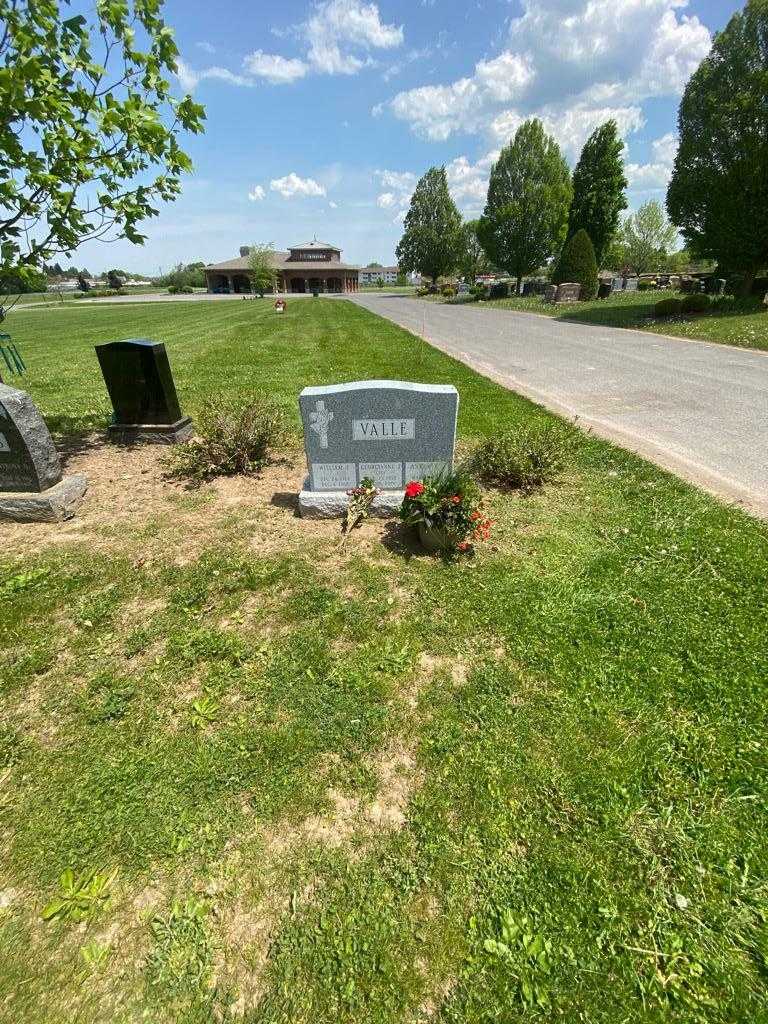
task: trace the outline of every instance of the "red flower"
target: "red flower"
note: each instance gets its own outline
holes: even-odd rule
[[[464,552],[468,550],[470,546],[469,542],[462,542],[457,545],[457,547],[460,552]]]
[[[405,488],[405,496],[409,498],[417,497],[424,493],[425,489],[424,485],[420,482],[416,481],[410,481]]]
[[[454,504],[459,504],[461,501],[461,496],[457,494],[458,495],[453,495],[450,500]]]

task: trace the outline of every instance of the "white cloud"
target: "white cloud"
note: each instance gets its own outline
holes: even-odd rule
[[[338,208],[338,204],[333,201],[329,201],[329,207],[334,210]]]
[[[195,45],[204,52],[210,54],[214,54],[216,51],[215,47],[208,41],[198,41]]]
[[[510,22],[507,45],[495,58],[477,62],[471,74],[446,84],[422,86],[396,94],[388,103],[374,107],[374,114],[388,108],[396,117],[408,123],[415,134],[440,142],[459,132],[488,135],[495,143],[508,139],[523,120],[535,114],[543,118],[570,152],[602,118],[615,116],[624,135],[643,126],[641,103],[650,97],[679,95],[686,80],[711,48],[711,33],[696,17],[678,14],[689,0],[624,0],[618,8],[614,0],[522,0],[523,14]]]
[[[283,84],[290,83],[305,76],[309,69],[308,65],[300,59],[286,58],[280,55],[263,53],[260,49],[249,54],[244,58],[243,67],[250,74],[265,79],[273,84]]]
[[[270,182],[270,189],[281,194],[286,200],[296,196],[305,197],[323,197],[327,194],[324,187],[311,178],[303,179],[293,172],[282,178],[274,179]]]
[[[394,194],[390,192],[381,193],[377,198],[377,205],[383,209],[389,209],[397,205],[397,200]]]
[[[177,62],[176,75],[182,88],[187,91],[193,91],[200,81],[207,79],[224,81],[230,84],[241,86],[253,86],[255,81],[234,73],[223,67],[213,66],[201,71],[195,71],[188,64],[178,57]]]
[[[273,34],[280,37],[295,36],[303,42],[307,50],[304,59],[256,50],[245,57],[242,64],[244,74],[237,74],[219,66],[197,71],[179,59],[177,75],[184,89],[193,90],[203,79],[219,79],[235,85],[254,86],[259,78],[274,84],[291,84],[310,73],[354,75],[364,67],[372,64],[371,51],[398,47],[404,42],[403,27],[382,22],[378,4],[362,0],[316,0],[306,21]],[[205,50],[206,44],[198,44]]]
[[[630,190],[640,192],[665,191],[671,177],[679,140],[675,133],[668,133],[652,142],[652,159],[647,164],[628,163],[625,168]]]
[[[264,200],[266,195],[265,190],[262,185],[256,185],[248,194],[248,198],[252,201],[259,201]]]

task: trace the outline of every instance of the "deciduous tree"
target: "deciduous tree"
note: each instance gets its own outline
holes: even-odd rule
[[[593,245],[598,266],[602,265],[609,247],[619,228],[621,212],[627,208],[625,191],[627,186],[622,157],[624,146],[615,121],[609,120],[593,132],[585,144],[573,174],[573,193],[569,213],[568,236],[572,236],[582,229],[586,231]]]
[[[715,258],[728,269],[743,274],[742,289],[748,295],[756,273],[768,264],[768,0],[750,0],[743,11],[734,15],[724,30],[716,36],[712,50],[688,82],[679,108],[678,123],[680,143],[667,196],[667,209],[695,256]]]
[[[676,228],[667,220],[662,205],[656,200],[649,200],[624,222],[621,239],[626,261],[637,274],[658,270],[666,264],[668,253],[677,236]]]
[[[249,272],[251,279],[253,290],[263,298],[265,292],[274,290],[277,277],[277,271],[275,265],[275,254],[274,247],[270,245],[251,245],[248,256]]]
[[[479,223],[478,234],[487,255],[495,265],[506,270],[517,279],[518,292],[523,275],[534,271],[559,251],[564,241],[572,192],[570,171],[555,140],[547,134],[538,118],[526,122],[519,128],[513,141],[504,148],[491,171],[486,207]]]
[[[477,277],[488,272],[490,268],[490,263],[480,241],[478,234],[479,220],[472,220],[464,223],[461,229],[459,239],[459,253],[457,266],[460,273],[469,284],[474,284]]]
[[[166,74],[176,71],[177,50],[171,32],[161,19],[162,0],[97,0],[90,16],[70,12],[67,0],[0,0],[0,270],[40,266],[54,254],[69,254],[85,239],[124,237],[141,244],[140,222],[157,213],[156,203],[177,198],[182,174],[191,170],[191,161],[178,144],[181,131],[201,132],[204,112],[189,96],[174,100]]]
[[[449,191],[444,167],[431,167],[420,180],[415,188],[405,220],[404,232],[396,251],[398,265],[405,273],[415,271],[431,279],[434,284],[440,276],[453,272],[457,264],[461,217]]]

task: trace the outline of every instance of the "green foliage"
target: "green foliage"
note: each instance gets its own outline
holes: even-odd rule
[[[656,280],[643,279],[638,282],[637,289],[638,291],[643,292],[647,291],[654,290],[658,287]]]
[[[257,397],[248,401],[227,399],[221,396],[208,399],[203,405],[197,420],[197,436],[189,442],[174,447],[169,456],[168,465],[170,475],[187,479],[196,484],[221,476],[253,473],[262,468],[283,450],[288,438],[288,422],[283,408],[268,397]]]
[[[404,223],[404,232],[396,251],[398,265],[405,273],[416,272],[432,279],[433,283],[441,276],[451,273],[455,268],[459,259],[461,218],[449,191],[444,167],[431,167],[416,185]]]
[[[47,904],[42,913],[43,920],[48,921],[55,920],[79,922],[93,917],[105,904],[109,896],[109,891],[116,876],[116,871],[106,872],[86,871],[78,875],[69,867],[60,876],[60,895]]]
[[[273,292],[277,279],[277,271],[275,265],[275,256],[274,247],[270,245],[251,245],[248,257],[249,272],[253,290],[263,298],[264,292]]]
[[[692,293],[685,296],[682,300],[681,307],[681,312],[685,315],[706,313],[710,308],[711,304],[711,300],[710,296],[704,293]]]
[[[88,298],[89,299],[115,296],[125,294],[122,289],[104,288],[92,289],[88,290],[90,291],[77,293],[73,297],[76,299]]]
[[[422,482],[412,481],[406,485],[404,498],[399,513],[401,520],[408,525],[425,527],[443,534],[445,547],[452,550],[466,550],[471,539],[484,539],[490,526],[480,511],[480,492],[471,475],[464,468],[453,472],[425,477]]]
[[[749,0],[742,12],[735,13],[724,29],[715,36],[712,49],[688,82],[679,108],[678,123],[680,143],[667,196],[667,210],[696,256],[708,256],[745,275],[741,293],[747,296],[753,276],[768,263],[768,139],[766,135],[766,106],[768,102],[768,81],[766,49],[768,34],[768,0]]]
[[[665,318],[679,316],[682,314],[683,300],[678,298],[669,297],[659,300],[654,307],[654,317],[659,318]]]
[[[581,284],[580,298],[585,301],[595,298],[598,290],[598,268],[593,245],[589,236],[584,229],[580,229],[566,241],[557,264],[552,275],[552,281],[557,284],[568,282],[577,282]]]
[[[651,200],[640,206],[636,213],[625,220],[620,239],[625,263],[632,267],[637,275],[661,269],[665,264],[668,258],[667,254],[677,235],[675,227],[667,220],[662,205],[656,200]]]
[[[573,175],[573,196],[569,211],[568,234],[572,236],[582,229],[586,231],[593,244],[598,267],[602,267],[610,245],[618,231],[621,212],[627,208],[626,194],[627,182],[624,172],[623,154],[624,144],[619,135],[617,123],[611,119],[594,131],[584,145]]]
[[[0,295],[26,294],[33,293],[45,293],[48,288],[48,282],[46,274],[34,267],[24,266],[8,267],[0,270]]]
[[[486,206],[478,227],[478,234],[484,249],[493,264],[507,271],[520,282],[524,275],[532,273],[559,251],[565,236],[572,191],[569,168],[554,139],[546,133],[540,121],[533,118],[519,128],[513,141],[503,148],[491,171]]]
[[[474,285],[477,277],[487,273],[490,269],[490,264],[481,243],[478,233],[479,220],[466,221],[462,226],[459,239],[459,256],[457,264],[457,271],[467,284]]]
[[[194,292],[194,288],[190,285],[176,284],[172,284],[168,289],[169,294],[191,294]]]
[[[535,929],[535,925],[527,915],[516,914],[508,909],[499,914],[496,936],[484,939],[483,948],[485,953],[501,962],[510,969],[516,981],[516,993],[520,1002],[527,1008],[547,1008],[550,1002],[548,977],[552,969],[552,942]]]
[[[191,171],[191,161],[177,144],[180,131],[201,132],[204,111],[188,97],[174,100],[167,77],[175,72],[178,50],[160,15],[161,1],[118,0],[97,4],[91,16],[69,12],[62,3],[25,0],[0,0],[0,111],[0,270],[7,271],[22,266],[39,267],[54,254],[71,251],[88,238],[124,237],[135,243],[144,242],[138,224],[157,212],[155,203],[175,200],[180,191],[181,174]]]
[[[147,961],[147,971],[149,983],[159,996],[166,999],[198,997],[208,986],[211,975],[213,950],[207,925],[208,908],[202,901],[191,899],[184,902],[176,902],[167,916],[157,916],[150,922],[154,945]]]
[[[188,293],[195,288],[205,288],[204,264],[200,262],[187,264],[179,263],[167,274],[161,277],[157,283],[168,288],[171,294]]]
[[[520,426],[489,437],[477,445],[467,458],[465,465],[469,471],[483,481],[500,487],[528,491],[556,480],[566,467],[573,453],[576,434],[559,423],[546,422]]]

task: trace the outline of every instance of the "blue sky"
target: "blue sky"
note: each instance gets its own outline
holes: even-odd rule
[[[148,241],[142,249],[125,242],[83,245],[72,261],[96,271],[115,266],[154,274],[180,261],[217,261],[234,256],[240,244],[271,241],[280,249],[314,236],[339,245],[350,262],[391,262],[414,181],[431,165],[445,163],[455,200],[467,216],[481,213],[489,168],[497,152],[526,117],[539,115],[573,164],[586,136],[607,117],[616,116],[625,139],[631,206],[663,195],[674,155],[677,104],[686,80],[710,47],[712,32],[721,29],[738,6],[718,0],[377,0],[290,0],[268,4],[261,0],[219,0],[215,3],[167,0],[164,17],[174,29],[181,54],[177,91],[191,91],[207,110],[206,134],[184,140],[196,166],[179,200],[146,225]]]

